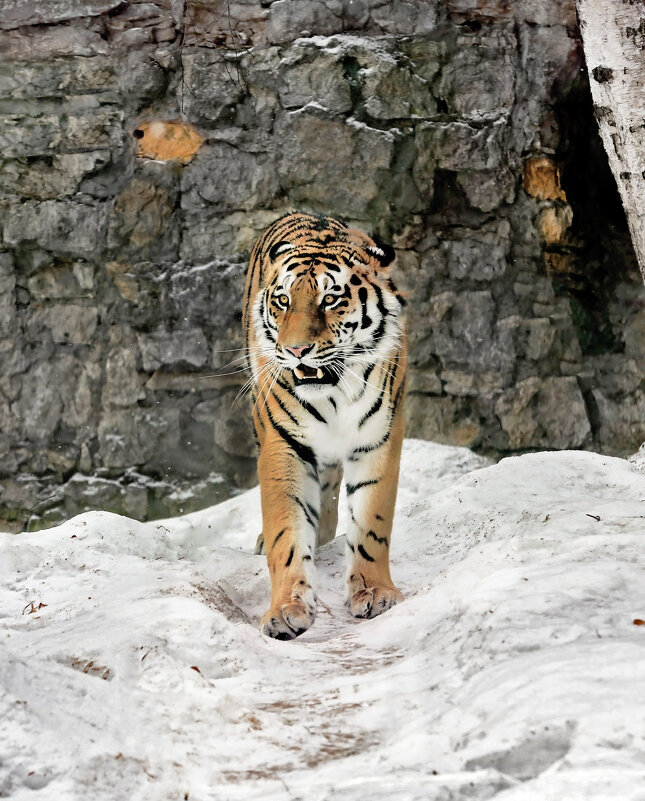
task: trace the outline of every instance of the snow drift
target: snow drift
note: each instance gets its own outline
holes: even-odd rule
[[[422,800],[495,799],[502,801],[645,800],[645,627],[638,624],[645,616],[645,476],[627,461],[584,452],[539,453],[505,460],[492,466],[465,450],[407,440],[392,548],[392,574],[407,600],[374,621],[354,621],[343,607],[343,535],[318,552],[320,606],[315,626],[294,642],[278,642],[263,637],[256,628],[269,598],[265,559],[251,554],[261,523],[257,488],[211,509],[182,518],[143,524],[108,513],[87,513],[46,532],[0,536],[0,796],[18,799],[94,799],[98,801],[186,799]]]

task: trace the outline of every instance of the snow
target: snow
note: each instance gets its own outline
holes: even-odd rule
[[[260,526],[259,491],[252,490],[210,509],[177,519],[141,523],[103,512],[85,513],[50,531],[0,536],[0,796],[25,801],[90,798],[96,801],[260,799],[448,801],[495,798],[501,801],[643,801],[645,797],[645,627],[633,623],[645,617],[645,475],[627,461],[584,452],[537,453],[490,464],[465,450],[407,440],[392,548],[392,572],[407,600],[374,620],[354,621],[342,606],[344,537],[338,537],[318,553],[320,603],[317,621],[307,633],[291,643],[266,639],[256,628],[269,598],[265,558],[251,554]]]

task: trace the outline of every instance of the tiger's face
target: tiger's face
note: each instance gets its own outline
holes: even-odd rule
[[[397,345],[402,334],[399,316],[404,301],[392,283],[389,270],[395,254],[389,246],[379,245],[358,230],[346,229],[300,232],[295,238],[274,243],[267,253],[264,288],[258,295],[255,308],[255,330],[262,353],[275,369],[290,371],[294,385],[301,395],[327,395],[338,384],[350,386],[352,377]]]

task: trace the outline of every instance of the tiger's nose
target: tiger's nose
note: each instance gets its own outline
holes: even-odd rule
[[[300,358],[311,351],[313,349],[313,345],[303,345],[299,346],[285,346],[284,350],[297,358]]]

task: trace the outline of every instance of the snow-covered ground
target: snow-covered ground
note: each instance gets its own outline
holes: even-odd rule
[[[645,618],[645,475],[626,461],[583,452],[543,453],[507,459],[492,467],[466,450],[408,440],[404,452],[401,488],[392,546],[392,572],[407,600],[376,620],[354,621],[342,606],[344,536],[318,552],[320,611],[313,628],[292,643],[266,639],[256,629],[269,597],[265,558],[251,554],[261,524],[257,489],[185,518],[143,524],[107,513],[87,513],[46,532],[0,536],[0,798],[122,801],[296,799],[340,801],[455,801],[493,798],[505,801],[645,800],[645,626],[634,622]]]

